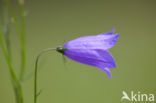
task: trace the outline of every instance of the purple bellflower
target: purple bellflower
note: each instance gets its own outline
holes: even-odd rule
[[[109,32],[100,34],[99,35],[95,35],[80,37],[76,39],[70,41],[63,45],[65,46],[61,47],[57,47],[57,51],[62,53],[63,54],[67,57],[78,62],[89,65],[96,67],[104,71],[108,76],[111,80],[111,73],[109,68],[116,68],[116,64],[114,59],[112,55],[110,54],[108,50],[114,46],[118,40],[119,36],[119,34],[114,34],[115,30],[116,29],[114,29]]]

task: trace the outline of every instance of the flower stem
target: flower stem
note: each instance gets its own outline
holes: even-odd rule
[[[37,90],[37,79],[38,67],[38,63],[40,56],[44,53],[48,52],[49,51],[56,50],[56,48],[48,48],[43,50],[37,55],[35,63],[35,65],[34,79],[34,103],[37,103],[37,93],[38,95]]]

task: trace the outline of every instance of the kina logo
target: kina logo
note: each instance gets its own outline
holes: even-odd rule
[[[137,92],[131,91],[129,96],[125,91],[122,91],[123,97],[122,95],[121,101],[128,100],[129,101],[133,101],[137,102],[138,100],[138,102],[145,101],[143,102],[147,101],[145,102],[151,102],[155,101],[155,95],[153,94],[148,94],[142,93],[139,91]]]

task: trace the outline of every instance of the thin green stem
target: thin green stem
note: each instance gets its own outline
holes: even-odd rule
[[[2,17],[3,17],[4,24],[3,28],[3,32],[0,33],[5,35],[5,36],[6,46],[8,48],[5,48],[5,45],[2,34],[1,36],[1,40],[0,41],[4,55],[8,64],[12,79],[12,82],[14,87],[14,91],[16,95],[16,102],[19,103],[23,103],[23,96],[22,87],[20,83],[20,82],[23,77],[25,69],[25,42],[24,38],[25,32],[25,20],[23,6],[20,2],[20,0],[18,0],[18,5],[20,12],[21,24],[21,28],[16,17],[16,15],[13,9],[13,7],[11,7],[11,4],[9,0],[3,0],[3,3],[6,5],[3,5],[4,12]],[[14,72],[14,71],[11,60],[11,52],[9,36],[8,33],[9,35],[8,25],[5,24],[9,24],[9,18],[8,11],[9,11],[14,22],[20,39],[21,49],[21,71],[23,71],[19,74],[21,75],[19,81],[18,79]],[[6,35],[4,34],[8,34]]]
[[[14,11],[13,8],[12,8],[10,3],[9,0],[6,0],[7,5],[10,13],[11,13],[12,18],[14,22],[19,36],[20,36],[21,33],[20,26],[18,23],[18,20],[17,19]]]
[[[5,47],[4,41],[2,33],[2,31],[0,31],[0,43],[5,57],[9,67],[11,74],[11,75],[14,79],[16,82],[17,84],[18,80],[15,74],[12,66],[11,61],[8,55],[7,51]],[[0,28],[0,30],[1,30],[1,29]]]
[[[25,38],[24,40],[25,36],[25,23],[26,25],[25,21],[24,8],[24,7],[23,3],[19,0],[17,0],[18,7],[20,12],[21,26],[21,32],[20,36],[21,46],[21,66],[20,77],[20,81],[22,81],[24,76],[25,70],[26,59],[25,46]]]
[[[18,96],[19,99],[17,100],[21,102],[18,103],[23,103],[23,97],[21,85],[14,71],[14,69],[12,65],[11,58],[10,58],[6,48],[5,45],[5,44],[2,31],[0,26],[0,45],[4,54],[6,60],[8,65],[9,69],[11,75],[14,88],[16,96],[16,99]]]
[[[20,74],[20,80],[21,82],[24,76],[25,68],[26,62],[25,64],[26,60],[25,45],[25,38],[24,40],[25,36],[25,21],[24,10],[22,2],[21,2],[18,0],[17,1],[18,7],[20,11],[21,26],[21,29],[17,19],[15,15],[15,13],[12,7],[11,6],[10,2],[7,0],[6,0],[7,2],[8,7],[14,21],[18,34],[20,38],[21,46],[21,67],[20,71],[21,69]]]
[[[37,103],[37,93],[38,95],[37,90],[37,78],[38,68],[38,64],[40,56],[44,53],[48,52],[49,51],[56,50],[56,48],[49,48],[42,50],[38,55],[35,62],[35,66],[34,79],[34,103]]]
[[[9,35],[10,37],[9,33],[10,35],[9,30],[9,23],[10,25],[9,21],[10,22],[9,18],[10,20],[9,16],[8,9],[7,5],[6,0],[2,0],[2,6],[1,4],[2,10],[2,31],[5,37],[5,40],[8,53],[10,58],[11,58],[11,51],[10,42]]]
[[[1,41],[3,53],[5,53],[5,57],[8,58],[9,57],[11,61],[11,53],[10,40],[9,35],[10,37],[9,33],[10,35],[9,28],[10,21],[9,18],[10,20],[9,15],[8,8],[6,0],[2,0],[2,5],[1,3],[2,11],[2,26],[1,37]],[[11,78],[12,83],[13,85],[12,84],[13,87],[16,99],[16,102],[19,103],[20,103],[20,99],[18,95],[19,94],[18,91],[19,91],[15,82],[13,78]],[[6,48],[5,50],[3,38],[2,34],[3,34],[5,38]],[[13,70],[12,67],[13,66],[8,67],[12,70]],[[6,52],[8,51],[8,57],[6,53]],[[10,72],[13,76],[14,74]],[[10,63],[7,64],[10,65]]]
[[[17,0],[18,7],[20,12],[21,26],[20,28],[20,26],[17,19],[14,11],[12,7],[11,6],[10,2],[7,0],[6,0],[7,2],[8,7],[14,21],[20,40],[21,44],[21,63],[20,76],[20,80],[21,82],[24,76],[25,70],[26,60],[25,45],[25,23],[26,25],[25,20],[24,10],[22,2],[19,1],[21,0]]]

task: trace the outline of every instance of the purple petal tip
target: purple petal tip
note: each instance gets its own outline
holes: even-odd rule
[[[110,31],[105,33],[98,34],[101,35],[111,35],[115,33],[116,28],[114,28]]]
[[[111,79],[112,78],[110,70],[107,68],[103,68],[102,70],[108,75],[109,79]]]

